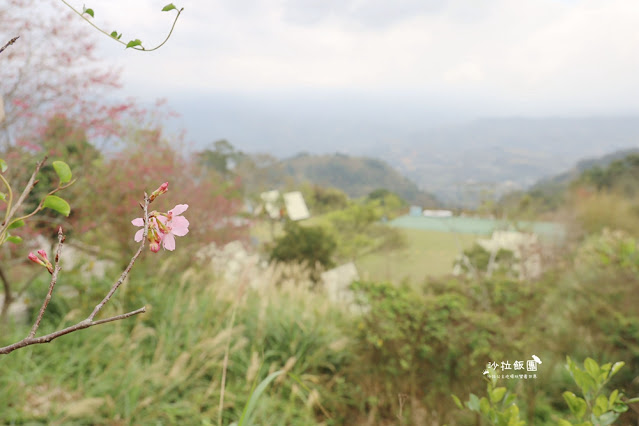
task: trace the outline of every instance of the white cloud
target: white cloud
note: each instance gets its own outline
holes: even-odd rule
[[[435,1],[291,0],[193,0],[181,2],[175,4],[186,9],[166,47],[152,54],[125,51],[105,38],[101,45],[110,61],[123,66],[128,88],[162,96],[162,91],[302,89],[357,89],[365,91],[404,90],[450,92],[473,91],[516,102],[549,103],[579,107],[585,104],[613,108],[639,108],[639,101],[634,96],[639,88],[639,58],[636,53],[638,41],[639,3],[633,0],[581,1],[532,0],[471,2],[459,0]],[[171,15],[159,12],[165,1],[143,0],[132,2],[113,0],[100,6],[95,5],[96,22],[108,22],[108,29],[115,28],[129,36],[159,43],[170,26]]]

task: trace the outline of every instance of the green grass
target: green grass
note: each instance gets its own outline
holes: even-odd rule
[[[405,248],[389,251],[381,251],[369,254],[359,259],[355,262],[362,279],[367,280],[400,282],[406,279],[412,282],[419,283],[429,276],[441,276],[452,272],[453,264],[455,259],[463,249],[469,248],[477,238],[476,235],[412,229],[400,229],[407,242]]]
[[[149,312],[126,320],[107,324],[61,337],[46,345],[33,345],[0,358],[0,424],[217,424],[221,380],[225,348],[230,337],[230,348],[223,416],[224,426],[240,419],[254,383],[258,383],[274,371],[282,370],[301,379],[300,383],[283,374],[266,389],[255,415],[261,424],[309,425],[315,422],[318,406],[334,400],[321,384],[335,378],[349,354],[344,351],[345,337],[340,328],[342,314],[320,295],[303,288],[285,288],[266,282],[261,290],[250,290],[242,282],[229,285],[210,280],[211,272],[199,266],[179,271],[168,262],[158,271],[150,261],[142,261],[127,282],[109,304],[104,315],[127,311],[145,305]],[[53,297],[52,309],[68,305],[78,309],[53,309],[45,315],[39,335],[70,325],[85,317],[97,299],[88,294],[98,292],[88,288],[79,297],[64,303],[60,297]],[[25,325],[0,336],[0,347],[18,340],[29,332]],[[237,319],[229,331],[228,326],[231,311],[237,302]],[[106,281],[91,283],[91,287],[109,288]],[[47,292],[42,285],[34,287],[34,294]],[[312,402],[311,394],[321,393],[320,401]],[[333,322],[326,324],[323,318],[334,318]]]

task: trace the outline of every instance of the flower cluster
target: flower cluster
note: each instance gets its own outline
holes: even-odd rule
[[[183,236],[188,233],[189,221],[184,217],[180,215],[188,209],[188,204],[179,204],[166,213],[162,213],[154,211],[149,214],[149,222],[147,238],[152,252],[158,252],[161,245],[167,250],[173,251],[175,248],[175,236]],[[156,197],[165,193],[168,189],[168,182],[164,182],[157,190],[153,192],[149,198],[149,202],[152,202]],[[144,218],[137,218],[132,221],[132,225],[144,227]],[[134,238],[136,242],[142,241],[144,230],[140,229],[136,233]]]

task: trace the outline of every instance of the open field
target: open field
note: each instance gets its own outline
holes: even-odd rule
[[[412,282],[422,282],[426,276],[440,276],[451,272],[455,258],[462,250],[471,246],[476,239],[477,235],[437,231],[410,229],[400,229],[406,240],[407,244],[403,249],[377,252],[365,256],[355,262],[360,273],[361,278],[365,280],[387,281],[400,282],[407,278]]]

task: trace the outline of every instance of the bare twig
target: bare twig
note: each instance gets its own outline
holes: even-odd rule
[[[53,290],[57,281],[57,277],[60,270],[59,261],[59,256],[64,239],[64,237],[61,226],[58,231],[58,245],[55,258],[54,267],[47,296],[46,296],[37,318],[27,338],[33,338],[39,326],[45,311],[52,297]]]
[[[0,236],[4,235],[10,223],[12,218],[15,214],[28,195],[32,190],[36,183],[36,176],[42,166],[47,159],[46,155],[41,161],[36,164],[36,167],[28,182],[19,198],[15,204],[11,208],[1,225],[0,230]]]
[[[58,236],[59,242],[55,257],[55,266],[48,293],[44,301],[37,318],[28,336],[24,339],[11,345],[0,348],[0,355],[7,354],[15,350],[34,344],[48,343],[53,340],[61,336],[83,329],[102,324],[127,318],[147,311],[143,307],[131,312],[96,321],[93,320],[97,314],[110,299],[126,278],[132,267],[144,248],[147,238],[149,222],[148,213],[149,198],[145,192],[144,197],[144,222],[143,237],[137,252],[136,252],[131,261],[118,280],[116,281],[107,295],[95,308],[91,315],[84,320],[74,325],[38,338],[34,337],[49,302],[52,296],[53,289],[57,280],[57,276],[60,269],[59,264],[62,243],[64,242],[64,236],[60,228]]]
[[[9,46],[15,43],[19,37],[20,36],[17,36],[13,38],[8,42],[0,49],[0,53],[1,53]]]
[[[38,338],[27,338],[6,347],[0,348],[0,355],[7,354],[13,351],[30,345],[48,343],[57,338],[70,333],[87,328],[105,323],[124,319],[142,313],[146,312],[146,308],[142,307],[134,311],[97,321],[90,321],[87,319],[80,322],[70,327],[49,334]]]
[[[144,195],[145,202],[143,207],[144,211],[144,225],[142,241],[136,253],[133,257],[128,265],[119,278],[114,284],[109,292],[101,302],[97,305],[92,313],[87,319],[92,321],[95,316],[109,300],[125,279],[144,248],[147,238],[149,222],[148,215],[148,211],[149,199],[146,193]]]
[[[0,319],[4,318],[8,311],[9,307],[13,301],[13,297],[10,285],[2,267],[0,267],[0,280],[2,281],[4,290],[4,299],[0,314]]]

